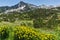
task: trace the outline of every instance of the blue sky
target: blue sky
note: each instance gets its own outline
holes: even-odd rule
[[[36,5],[42,5],[40,4],[51,5],[60,5],[60,0],[0,0],[0,6],[11,6],[16,4],[21,1],[25,1],[24,2]]]

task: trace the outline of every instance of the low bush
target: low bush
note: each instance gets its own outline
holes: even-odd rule
[[[23,26],[19,27],[15,27],[13,28],[14,32],[14,40],[56,40],[55,36],[52,34],[44,34],[40,33],[37,31],[35,29]]]
[[[4,26],[0,26],[0,39],[3,40],[1,39],[6,39],[9,35],[8,27],[5,25]]]

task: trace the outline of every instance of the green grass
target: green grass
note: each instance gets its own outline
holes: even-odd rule
[[[33,21],[17,21],[13,23],[7,22],[0,22],[0,26],[7,25],[9,28],[9,33],[10,31],[9,36],[7,39],[8,40],[13,40],[13,33],[12,28],[15,26],[21,26],[21,23],[25,23],[26,25],[23,26],[29,26],[28,23],[31,23],[30,27],[33,28]],[[57,39],[58,40],[60,40],[60,31],[59,27],[60,29],[59,25],[56,29],[55,31],[55,29],[51,30],[53,29],[43,28],[35,28],[36,30],[42,33],[51,34],[56,35]],[[58,29],[59,29],[59,30],[58,30]]]

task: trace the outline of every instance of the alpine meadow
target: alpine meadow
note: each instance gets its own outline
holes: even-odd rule
[[[19,0],[21,1],[11,6],[6,5],[8,6],[4,6],[7,4],[2,3],[5,5],[3,5],[0,3],[1,6],[2,5],[1,7],[0,5],[0,36],[0,40],[60,40],[60,6],[59,6],[55,5],[57,6],[52,5],[48,5],[46,4],[45,6],[44,2],[42,5],[41,2],[37,0],[33,2],[33,0],[30,0],[31,2],[32,3],[28,2],[29,0],[26,1],[22,0],[23,1]],[[35,2],[37,3],[38,1],[41,5],[32,4]],[[43,0],[45,1],[40,0],[43,2],[47,1],[48,4],[48,0]],[[6,0],[7,2],[8,4],[8,1]],[[55,1],[57,2],[59,0]],[[14,2],[13,0],[12,2]]]

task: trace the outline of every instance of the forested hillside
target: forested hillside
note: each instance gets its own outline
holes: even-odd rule
[[[35,28],[36,27],[39,26],[37,27],[48,26],[49,27],[57,25],[57,20],[55,20],[59,18],[57,18],[58,16],[57,12],[58,13],[56,10],[46,9],[34,9],[36,10],[32,10],[21,13],[19,12],[12,12],[5,14],[4,13],[0,14],[0,21],[2,21],[13,22],[17,20],[17,21],[20,20],[32,20],[34,23]]]

